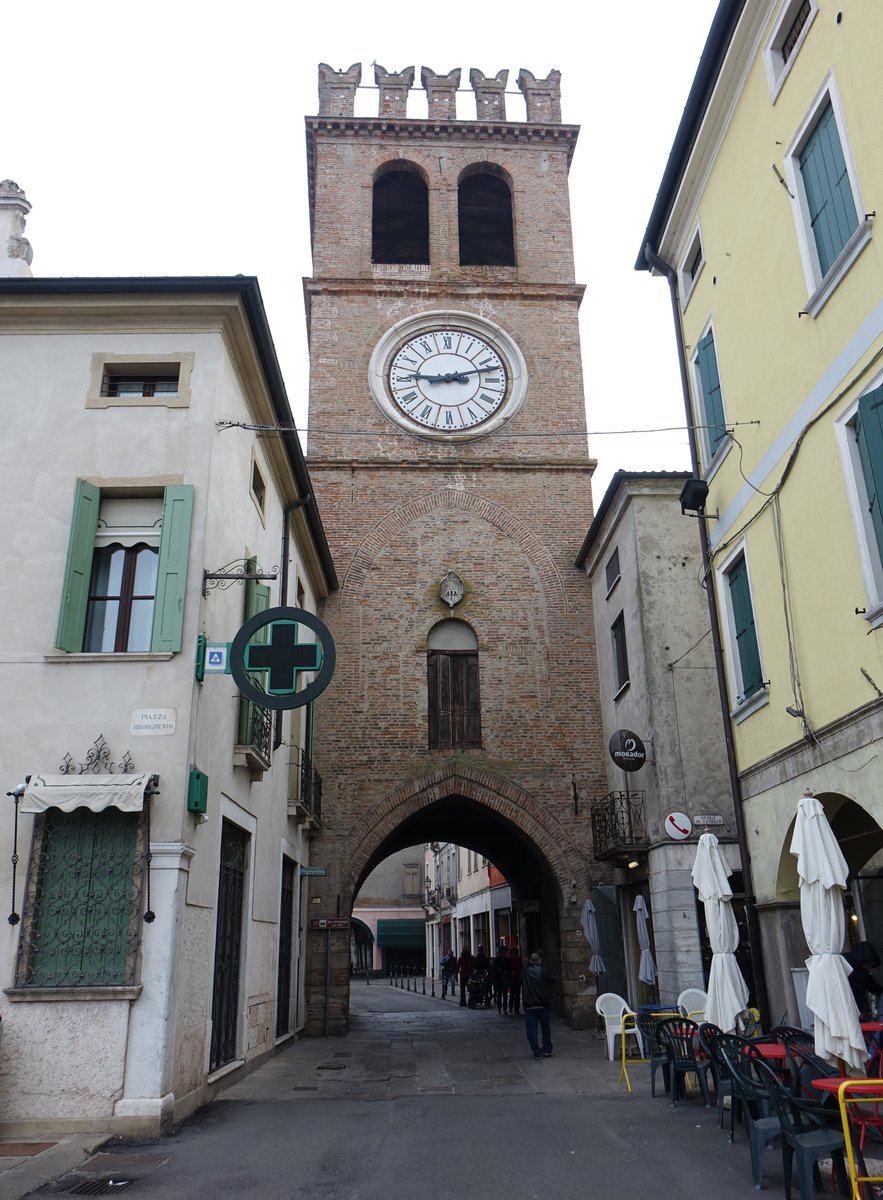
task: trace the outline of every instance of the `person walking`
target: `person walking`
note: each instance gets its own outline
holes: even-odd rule
[[[468,946],[464,946],[458,959],[456,965],[456,972],[460,990],[460,1007],[467,1007],[467,999],[466,986],[473,973],[475,960],[468,948]]]
[[[507,1007],[509,1014],[519,1014],[523,967],[523,962],[517,945],[510,949],[507,961],[507,984],[508,990]]]
[[[492,961],[492,986],[498,1014],[502,1014],[505,1007],[508,989],[507,968],[507,960],[505,943],[501,942]]]
[[[552,1045],[550,1019],[550,1008],[553,996],[554,979],[550,973],[542,964],[542,959],[540,953],[534,952],[530,956],[528,965],[522,976],[522,991],[525,1019],[526,1035],[535,1060],[552,1056]],[[542,1044],[538,1039],[537,1034],[538,1026],[542,1035]]]
[[[449,949],[441,960],[442,999],[446,998],[448,988],[450,987],[453,997],[454,991],[454,980],[456,968],[456,957],[452,949]]]

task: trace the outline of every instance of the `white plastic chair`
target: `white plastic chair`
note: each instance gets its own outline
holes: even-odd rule
[[[622,1037],[622,1018],[624,1014],[633,1018],[636,1016],[622,997],[614,993],[603,993],[596,999],[596,1011],[603,1017],[605,1028],[607,1056],[612,1062],[615,1056],[615,1041],[617,1037]],[[644,1053],[638,1031],[635,1027],[625,1029],[625,1038],[633,1037],[639,1054]]]
[[[707,993],[700,988],[687,988],[678,995],[677,1005],[682,1014],[694,1021],[701,1022],[704,1018],[707,1001]]]

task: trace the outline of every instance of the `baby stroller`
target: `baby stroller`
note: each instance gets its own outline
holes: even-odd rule
[[[485,970],[473,972],[467,983],[467,1004],[469,1008],[490,1007],[491,1001],[490,972]]]

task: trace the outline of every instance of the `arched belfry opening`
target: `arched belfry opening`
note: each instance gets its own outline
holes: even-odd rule
[[[458,193],[459,260],[461,266],[473,265],[488,266],[515,266],[515,251],[512,194],[510,184],[499,169],[485,163],[469,168],[460,179]]]
[[[418,169],[410,164],[394,163],[381,170],[374,181],[372,204],[372,263],[379,264],[424,265],[429,263],[429,209],[427,184]]]

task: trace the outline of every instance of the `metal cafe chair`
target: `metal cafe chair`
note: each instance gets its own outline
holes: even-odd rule
[[[686,1088],[686,1076],[694,1073],[706,1108],[711,1106],[707,1077],[711,1067],[710,1059],[697,1052],[698,1025],[687,1017],[663,1019],[659,1024],[657,1034],[661,1045],[665,1048],[668,1055],[670,1075],[669,1095],[672,1106],[677,1104],[682,1080]]]
[[[843,1130],[830,1128],[815,1107],[806,1104],[791,1093],[764,1062],[752,1058],[751,1066],[758,1084],[767,1092],[779,1122],[782,1136],[782,1154],[785,1200],[790,1200],[793,1168],[796,1161],[800,1200],[812,1200],[815,1184],[821,1185],[818,1164],[821,1159],[831,1158],[836,1179],[842,1195],[849,1196],[851,1192],[845,1161],[845,1143]]]

